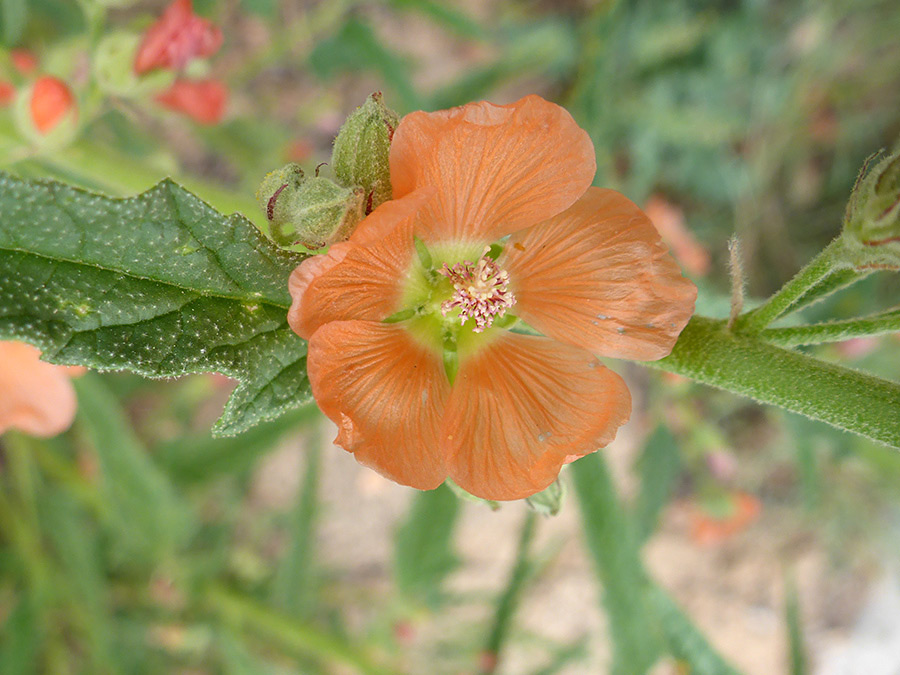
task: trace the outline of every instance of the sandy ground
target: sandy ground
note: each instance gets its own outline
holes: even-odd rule
[[[788,573],[796,579],[810,660],[828,675],[863,672],[840,665],[852,636],[852,630],[867,594],[865,575],[836,568],[810,533],[785,532],[777,506],[765,506],[761,519],[748,530],[716,546],[699,546],[690,539],[686,506],[676,500],[664,513],[661,525],[644,549],[644,560],[653,577],[672,594],[720,652],[742,671],[751,675],[787,672],[787,647],[784,614],[784,584]],[[320,436],[324,447],[318,561],[335,581],[366,590],[348,594],[346,610],[353,624],[360,629],[390,602],[392,547],[397,526],[414,493],[357,464],[351,455],[330,444],[335,429],[323,419]],[[499,674],[516,675],[538,669],[546,660],[546,653],[531,636],[540,635],[566,644],[588,635],[588,657],[562,670],[567,675],[603,673],[608,670],[609,648],[597,581],[582,540],[578,506],[570,494],[560,515],[540,521],[533,552],[557,551],[527,591],[516,618],[514,634],[503,652]],[[506,504],[495,513],[483,505],[464,502],[456,539],[461,564],[448,580],[448,589],[467,600],[434,614],[415,616],[408,643],[409,673],[475,673],[476,652],[435,657],[448,651],[447,643],[479,645],[491,620],[489,600],[503,588],[513,561],[519,528],[526,507],[521,503]],[[257,470],[252,502],[264,508],[288,508],[302,476],[302,448],[296,440],[269,456]],[[621,490],[627,494],[632,487],[633,431],[627,428],[606,452]],[[670,664],[662,663],[657,673],[676,672]],[[881,611],[880,629],[891,623]]]

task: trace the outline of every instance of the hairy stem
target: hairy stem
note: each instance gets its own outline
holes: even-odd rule
[[[839,237],[833,241],[815,258],[801,270],[777,292],[764,303],[753,310],[739,317],[735,323],[736,331],[743,333],[756,333],[768,327],[771,323],[787,313],[806,294],[837,270],[839,266],[838,259],[844,240]]]
[[[768,343],[782,347],[792,347],[800,345],[810,345],[844,341],[853,338],[875,336],[900,331],[900,307],[870,316],[856,319],[829,322],[803,326],[767,329],[759,334],[760,338]]]
[[[825,362],[803,354],[786,350],[760,341],[757,336],[747,336],[728,332],[723,321],[695,316],[682,333],[671,354],[662,360],[644,365],[679,374],[703,383],[749,397],[763,403],[773,404],[900,449],[900,384]]]

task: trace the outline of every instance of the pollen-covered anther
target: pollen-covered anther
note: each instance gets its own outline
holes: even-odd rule
[[[450,298],[441,303],[441,312],[443,316],[458,308],[460,324],[465,324],[467,320],[474,319],[475,323],[473,331],[479,333],[491,326],[495,318],[502,317],[516,302],[514,294],[508,289],[509,281],[509,274],[487,255],[490,247],[486,247],[483,255],[476,263],[466,261],[449,266],[445,263],[439,273],[447,278],[453,285],[454,291]]]

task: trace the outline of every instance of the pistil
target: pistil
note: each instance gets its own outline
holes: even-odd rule
[[[495,319],[503,316],[516,302],[514,294],[508,289],[509,281],[509,273],[498,266],[496,261],[487,255],[491,248],[485,247],[482,257],[476,262],[465,261],[448,266],[446,262],[438,272],[452,283],[454,290],[450,298],[441,303],[441,314],[446,317],[451,311],[458,309],[460,324],[464,325],[470,318],[476,322],[472,332],[479,333],[490,327]]]

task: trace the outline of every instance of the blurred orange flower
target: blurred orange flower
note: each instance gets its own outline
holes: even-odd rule
[[[689,273],[698,277],[703,277],[710,271],[710,256],[706,249],[699,243],[685,224],[684,214],[681,208],[673,204],[660,195],[651,195],[644,207],[645,212],[661,235],[664,242],[670,246],[673,254]]]
[[[31,435],[43,437],[55,436],[68,428],[73,420],[76,408],[75,392],[68,378],[85,372],[83,368],[56,366],[40,360],[40,351],[31,345],[13,341],[0,341],[0,434],[14,428]]]
[[[66,83],[54,76],[42,76],[35,81],[32,88],[30,103],[30,110],[32,121],[36,129],[42,134],[49,134],[67,115],[76,113],[76,102],[73,94]]]
[[[183,70],[192,59],[211,56],[221,47],[223,36],[220,30],[210,22],[194,14],[191,0],[174,0],[165,11],[161,18],[147,30],[136,54],[134,65],[135,72],[140,75],[155,69]]]
[[[755,497],[743,491],[728,495],[729,513],[723,516],[715,516],[705,512],[699,506],[693,505],[691,511],[691,537],[693,541],[701,545],[712,545],[728,539],[744,530],[757,520],[761,512],[761,502]]]
[[[593,354],[650,361],[667,355],[692,313],[697,288],[683,277],[646,215],[629,200],[614,191],[590,187],[596,169],[591,140],[565,110],[534,95],[504,107],[482,102],[434,113],[416,112],[405,117],[395,132],[389,156],[393,198],[368,215],[348,241],[333,245],[327,255],[308,258],[291,275],[289,325],[309,342],[308,368],[312,391],[320,407],[340,428],[335,442],[390,479],[421,489],[433,489],[449,477],[469,493],[488,499],[507,500],[525,497],[549,486],[568,457],[585,455],[608,444],[630,415],[630,394],[621,377],[601,364]],[[516,317],[544,335],[529,335],[511,331]]]
[[[228,89],[224,84],[214,79],[202,80],[187,80],[179,79],[167,89],[156,96],[157,102],[170,109],[185,114],[201,124],[213,125],[219,123],[223,118],[228,99]]]

